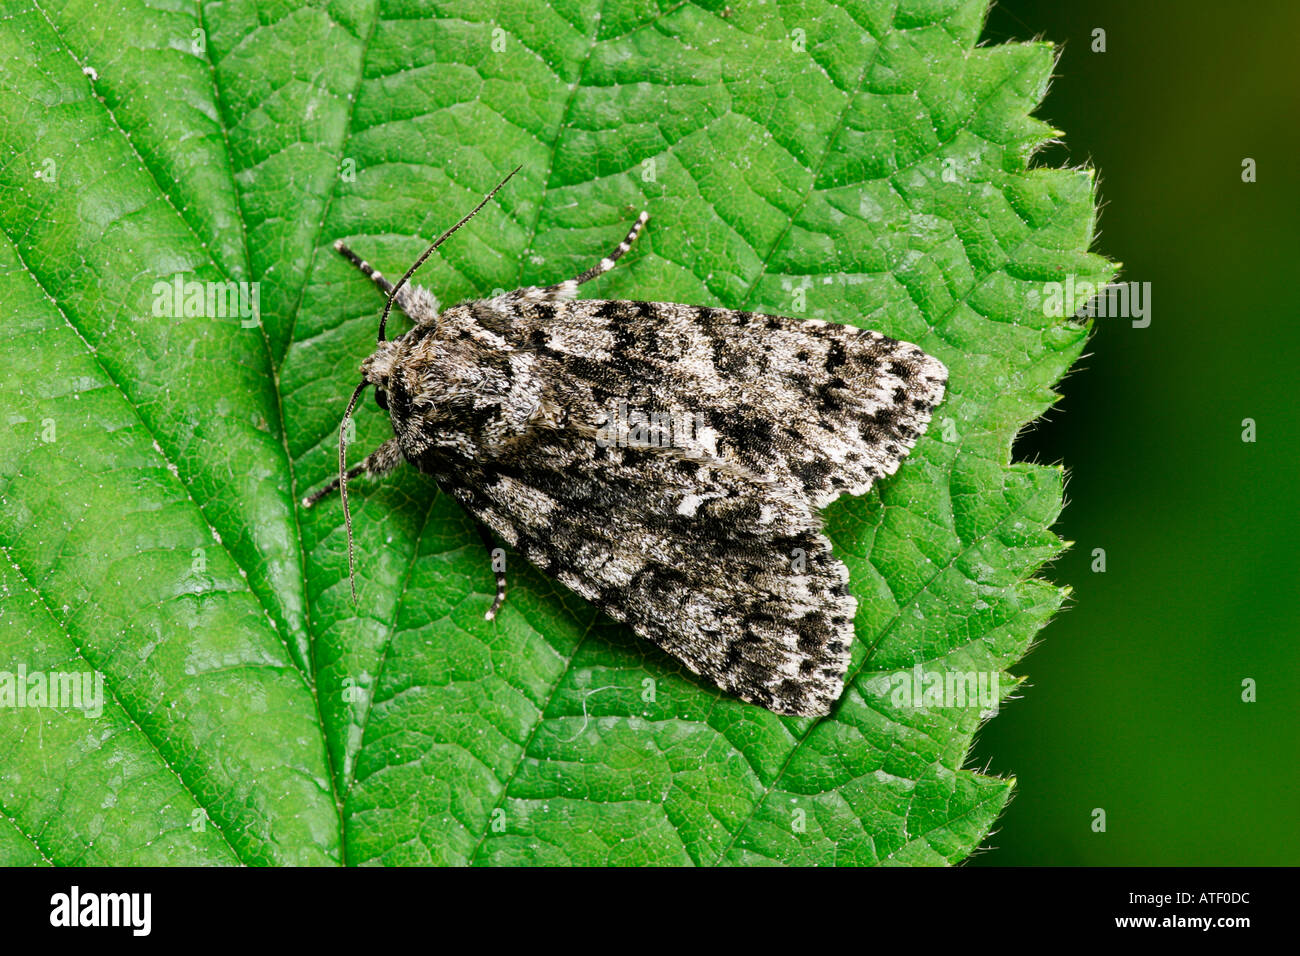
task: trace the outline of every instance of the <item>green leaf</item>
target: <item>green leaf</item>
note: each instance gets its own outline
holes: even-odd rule
[[[162,8],[130,2],[108,17],[93,0],[0,3],[0,396],[0,705],[22,674],[102,674],[103,712],[0,706],[0,863],[377,863],[930,864],[958,862],[980,845],[1007,801],[1013,782],[962,769],[982,708],[900,700],[901,673],[996,676],[1006,697],[1013,667],[1067,593],[1032,576],[1063,545],[1048,529],[1061,505],[1061,470],[1008,462],[1015,432],[1044,411],[1085,342],[1087,327],[1047,314],[1035,297],[1049,280],[1107,281],[1112,265],[1091,254],[1095,188],[1089,171],[1029,169],[1030,154],[1056,132],[1032,118],[1054,63],[1047,43],[978,47],[984,0],[737,5],[665,2],[231,2]],[[295,502],[332,475],[341,407],[373,342],[381,299],[329,246],[339,237],[392,274],[519,162],[524,171],[423,269],[422,280],[445,302],[572,276],[608,251],[643,207],[653,216],[638,246],[588,294],[752,309],[853,323],[914,341],[949,364],[951,389],[929,432],[897,476],[860,499],[841,499],[826,517],[861,604],[850,686],[829,719],[785,719],[721,695],[554,583],[514,561],[509,602],[495,623],[482,620],[493,589],[490,566],[468,518],[414,469],[354,486],[360,602],[350,602],[339,502],[301,511]],[[258,282],[262,319],[157,314],[158,282]],[[382,412],[369,405],[358,415],[358,455],[390,433]]]

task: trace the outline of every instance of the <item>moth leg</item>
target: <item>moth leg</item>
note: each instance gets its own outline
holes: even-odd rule
[[[437,307],[436,300],[428,290],[421,286],[406,284],[398,292],[393,303],[417,324],[425,324],[437,318]],[[373,282],[386,297],[391,295],[394,285],[390,282],[378,271],[341,240],[337,240],[333,243],[334,248]]]
[[[484,524],[478,524],[478,528],[481,539],[490,556],[496,583],[496,596],[490,608],[485,614],[485,620],[493,620],[503,604],[506,596],[507,578],[503,560],[499,567],[495,555],[496,545],[489,529]]]
[[[333,245],[334,249],[347,259],[365,275],[372,280],[385,296],[391,295],[394,286],[387,279],[341,240],[336,240]]]
[[[398,439],[394,437],[386,441],[362,461],[348,470],[346,474],[349,481],[362,474],[374,477],[380,477],[392,471],[402,461],[403,456]],[[310,495],[303,498],[301,503],[304,508],[309,508],[321,499],[339,488],[340,480],[336,477],[323,487]]]
[[[534,301],[564,300],[574,295],[579,286],[613,269],[618,259],[626,253],[641,232],[649,217],[648,212],[642,211],[624,239],[609,255],[576,277],[550,286],[527,290]]]

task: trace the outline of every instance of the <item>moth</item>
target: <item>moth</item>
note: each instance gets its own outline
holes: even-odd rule
[[[783,715],[825,715],[842,692],[853,640],[856,603],[848,588],[849,574],[823,533],[819,511],[842,494],[859,495],[894,472],[924,431],[947,386],[946,366],[914,345],[851,326],[734,310],[644,301],[576,300],[578,288],[613,268],[648,222],[644,211],[614,251],[574,279],[457,304],[440,312],[432,292],[408,281],[434,250],[475,215],[515,172],[510,173],[472,211],[432,243],[395,285],[339,240],[334,247],[386,294],[376,350],[364,360],[340,429],[338,477],[303,501],[308,507],[338,487],[344,507],[350,580],[355,580],[347,481],[360,475],[382,476],[404,460],[431,476],[481,524],[489,550],[495,533],[525,559],[728,693]],[[353,468],[346,466],[346,426],[367,386],[390,417],[394,435]],[[386,320],[395,305],[414,323],[403,336],[385,340]],[[506,598],[506,572],[496,565],[496,595],[485,617],[493,618]]]

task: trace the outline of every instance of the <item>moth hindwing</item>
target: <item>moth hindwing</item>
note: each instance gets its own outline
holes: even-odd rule
[[[375,282],[415,325],[366,357],[347,415],[367,385],[390,415],[394,436],[347,472],[340,443],[340,478],[311,496],[307,505],[341,485],[351,476],[385,474],[404,459],[434,478],[478,520],[527,560],[730,694],[782,714],[823,715],[840,695],[849,663],[856,603],[848,588],[848,572],[822,533],[819,510],[841,494],[858,495],[895,470],[923,432],[946,387],[947,368],[916,346],[851,326],[663,302],[575,300],[579,286],[610,269],[635,240],[648,218],[644,212],[610,256],[572,280],[463,303],[439,312],[431,292],[402,280],[393,285],[341,242],[335,247]],[[486,616],[494,616],[505,597],[505,566],[494,561],[498,593]]]

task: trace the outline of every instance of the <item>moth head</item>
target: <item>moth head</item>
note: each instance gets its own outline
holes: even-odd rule
[[[375,351],[362,362],[361,371],[365,382],[375,387],[375,396],[377,404],[386,411],[388,407],[387,396],[393,367],[397,357],[399,340],[380,342]]]

